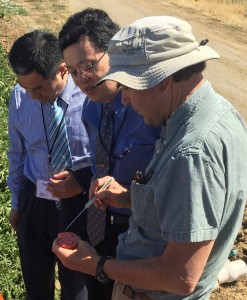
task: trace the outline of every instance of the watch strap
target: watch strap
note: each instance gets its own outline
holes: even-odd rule
[[[96,273],[95,278],[99,281],[103,283],[108,283],[109,281],[109,279],[104,272],[103,268],[104,264],[108,259],[112,259],[112,257],[110,256],[102,256],[104,257],[100,257],[100,258],[97,265],[96,269]]]

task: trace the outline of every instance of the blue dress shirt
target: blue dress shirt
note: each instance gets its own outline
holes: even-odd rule
[[[12,208],[16,209],[18,206],[18,194],[25,182],[26,178],[35,183],[38,178],[49,179],[48,156],[48,149],[45,131],[48,132],[50,104],[41,104],[40,101],[32,99],[29,93],[17,83],[12,92],[9,107],[9,119],[8,126],[10,143],[10,147],[8,152],[9,166],[9,174],[7,183],[12,192]],[[72,170],[76,171],[91,165],[87,133],[81,119],[85,96],[74,83],[69,75],[68,82],[58,100],[58,105],[64,109],[68,106],[65,116],[67,131],[71,150],[73,165]],[[44,117],[42,117],[42,108]]]
[[[121,91],[116,97],[111,104],[114,115],[114,121],[113,138],[110,156],[110,164],[109,175],[114,177],[116,181],[125,187],[129,188],[137,170],[144,171],[147,165],[153,156],[155,143],[160,135],[161,127],[157,127],[145,125],[142,117],[135,112],[130,106],[124,106],[121,101]],[[100,126],[103,107],[103,103],[95,103],[86,98],[84,105],[82,119],[87,130],[90,142],[90,150],[93,174],[95,175],[96,161],[96,140]],[[109,209],[123,213],[130,214],[130,211],[126,209],[117,209],[112,207]]]

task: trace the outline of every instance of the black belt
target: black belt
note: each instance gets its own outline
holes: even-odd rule
[[[129,224],[129,215],[123,215],[116,213],[113,211],[107,210],[106,216],[106,220],[107,224],[113,225],[124,226],[128,226]]]

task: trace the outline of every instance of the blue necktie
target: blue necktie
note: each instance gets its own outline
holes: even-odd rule
[[[72,167],[72,162],[70,148],[68,138],[65,121],[64,117],[65,113],[62,108],[58,106],[57,99],[51,104],[50,119],[48,127],[49,131],[48,132],[48,138],[50,157],[50,166],[52,174],[56,174],[67,169]]]
[[[99,178],[108,175],[109,169],[109,163],[110,155],[112,140],[113,130],[114,114],[110,106],[110,104],[106,104],[104,108],[101,120],[100,131],[97,138],[96,143],[96,174],[95,178]],[[106,215],[105,211],[96,208],[93,204],[88,210],[87,230],[88,234],[89,240],[92,246],[96,246],[104,239],[105,233],[105,221]]]

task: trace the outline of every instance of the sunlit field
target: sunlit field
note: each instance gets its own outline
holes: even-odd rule
[[[181,7],[188,7],[193,8],[204,14],[215,18],[219,20],[227,26],[230,26],[238,28],[242,28],[247,29],[247,0],[169,0],[168,2]]]

